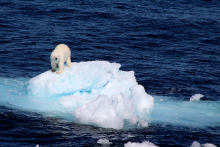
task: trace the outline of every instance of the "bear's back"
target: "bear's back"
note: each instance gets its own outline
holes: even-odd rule
[[[64,44],[60,44],[56,46],[55,50],[58,52],[70,52],[70,50],[68,46]]]

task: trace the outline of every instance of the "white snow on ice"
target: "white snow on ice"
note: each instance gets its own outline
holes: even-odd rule
[[[114,63],[110,63],[106,61],[93,61],[89,62],[72,63],[72,68],[65,68],[64,72],[61,75],[48,71],[33,78],[29,81],[28,90],[29,97],[30,96],[43,99],[46,97],[61,97],[59,101],[60,104],[67,108],[74,108],[73,117],[75,122],[81,124],[87,124],[95,126],[107,128],[122,129],[124,126],[124,120],[128,121],[132,125],[138,125],[142,127],[147,127],[148,125],[146,119],[153,109],[154,103],[154,98],[147,94],[143,86],[138,84],[135,78],[133,70],[128,72],[119,70],[121,64]]]

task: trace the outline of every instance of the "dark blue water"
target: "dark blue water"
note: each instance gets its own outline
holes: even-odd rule
[[[154,0],[140,1],[91,1],[87,0],[79,1],[73,1],[69,0],[63,1],[58,0],[50,1],[36,0],[38,1],[6,0],[0,0],[0,78],[31,78],[41,73],[50,69],[50,54],[57,44],[64,43],[70,47],[72,52],[72,62],[103,60],[122,64],[121,70],[129,71],[134,70],[138,83],[144,86],[147,93],[159,96],[170,96],[177,101],[185,101],[195,94],[200,93],[204,95],[201,101],[211,101],[218,102],[220,99],[220,66],[220,1],[214,0],[207,1],[203,0],[189,1],[185,0],[167,1]],[[42,146],[100,146],[96,143],[99,138],[106,138],[113,142],[112,146],[122,146],[129,141],[134,142],[138,142],[149,141],[161,147],[176,146],[190,146],[194,140],[202,143],[212,143],[220,147],[220,128],[216,127],[194,128],[182,126],[169,125],[165,126],[153,123],[148,128],[142,129],[116,130],[99,128],[62,121],[57,118],[44,117],[34,112],[24,111],[0,106],[0,146],[34,146],[39,143]]]

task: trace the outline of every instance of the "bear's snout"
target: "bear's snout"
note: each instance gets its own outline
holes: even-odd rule
[[[57,58],[54,59],[57,60]]]

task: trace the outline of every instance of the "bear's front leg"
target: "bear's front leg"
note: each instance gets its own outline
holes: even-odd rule
[[[58,65],[59,65],[59,71],[55,73],[60,74],[64,71],[64,62],[62,61],[60,61]]]
[[[71,68],[71,59],[70,58],[72,57],[69,57],[66,62],[67,63],[67,67],[70,68]]]
[[[52,67],[51,71],[54,72],[56,71],[56,63],[53,63],[51,59],[51,65]]]

